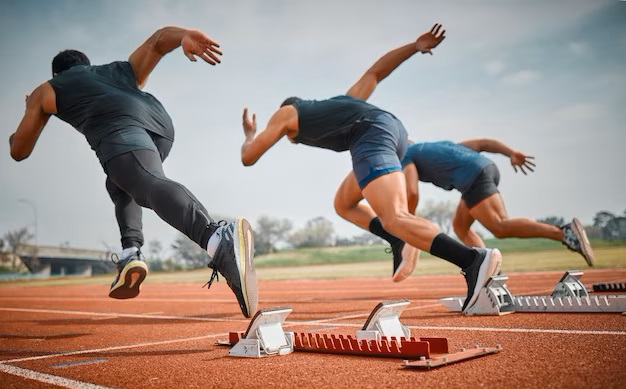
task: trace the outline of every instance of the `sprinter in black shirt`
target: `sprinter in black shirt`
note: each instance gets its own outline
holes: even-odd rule
[[[100,161],[107,176],[106,188],[115,206],[115,212],[121,235],[122,253],[115,260],[118,272],[109,292],[109,297],[123,299],[136,297],[148,270],[140,251],[144,241],[142,230],[142,207],[150,208],[166,222],[208,251],[213,272],[209,284],[221,273],[236,296],[244,316],[249,317],[256,313],[258,296],[253,260],[253,236],[249,223],[242,217],[231,223],[213,221],[205,208],[186,187],[166,177],[163,171],[162,163],[168,155],[174,140],[174,127],[166,110],[154,96],[141,90],[151,72],[163,56],[182,45],[183,54],[193,61],[198,57],[212,65],[218,64],[222,53],[217,43],[198,30],[170,26],[160,29],[130,55],[128,61],[120,61],[93,67],[87,56],[80,51],[66,50],[58,54],[52,61],[53,78],[41,84],[27,97],[25,114],[15,133],[10,136],[11,156],[18,162],[30,155],[41,132],[52,114],[66,122],[83,134]]]

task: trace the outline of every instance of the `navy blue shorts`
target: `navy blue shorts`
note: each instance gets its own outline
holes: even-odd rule
[[[357,134],[351,142],[350,147],[354,173],[362,190],[370,181],[382,175],[395,171],[402,171],[401,161],[405,154],[408,147],[408,134],[402,123],[391,114],[383,112],[372,112],[360,121],[357,128]]]
[[[499,170],[495,164],[490,164],[485,166],[469,188],[461,196],[470,210],[473,207],[479,202],[495,193],[498,193],[498,186],[500,178]]]

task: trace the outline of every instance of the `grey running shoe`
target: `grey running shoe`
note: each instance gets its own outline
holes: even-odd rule
[[[146,264],[142,259],[142,255],[139,250],[126,257],[120,259],[117,254],[113,254],[111,260],[116,265],[118,273],[116,278],[112,283],[109,293],[109,297],[117,299],[128,299],[136,297],[140,292],[140,285],[144,280],[148,272],[148,268]]]
[[[487,283],[490,277],[499,273],[502,259],[502,255],[498,249],[480,248],[475,248],[478,254],[472,265],[462,271],[465,277],[468,289],[468,293],[462,308],[462,312],[466,313],[474,305],[478,297],[480,291]]]
[[[392,280],[395,282],[403,281],[411,275],[419,258],[420,251],[416,248],[407,244],[403,240],[399,240],[391,244],[391,250],[387,249],[386,252],[391,252],[393,255],[393,271]]]
[[[254,248],[253,232],[248,221],[240,217],[236,221],[228,223],[222,220],[214,233],[221,237],[220,242],[212,259],[208,266],[214,270],[207,284],[209,288],[216,277],[219,281],[218,271],[226,280],[228,285],[234,293],[239,303],[242,312],[245,317],[249,318],[256,313],[258,302],[257,279],[253,264]]]
[[[582,224],[578,218],[573,218],[572,222],[561,227],[563,231],[563,236],[562,243],[569,249],[582,255],[590,268],[594,265],[594,253]]]

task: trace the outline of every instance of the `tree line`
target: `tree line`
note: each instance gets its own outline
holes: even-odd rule
[[[331,221],[321,216],[309,220],[300,228],[295,229],[291,220],[284,218],[277,218],[264,215],[257,220],[254,226],[256,255],[264,255],[288,248],[297,248],[381,244],[385,243],[382,239],[366,231],[358,235],[347,237],[338,236]],[[205,267],[208,262],[208,254],[183,234],[179,234],[170,246],[172,255],[166,256],[163,243],[155,239],[149,242],[143,251],[153,270],[176,270]],[[626,240],[626,210],[621,215],[607,211],[598,211],[593,219],[593,224],[585,227],[589,238],[615,240]],[[16,230],[8,231],[0,240],[0,270],[17,271],[20,264],[17,260],[20,246],[31,242],[34,236],[27,226]],[[438,201],[428,200],[418,209],[420,215],[438,224],[443,232],[451,234],[452,220],[456,205],[450,201]],[[567,222],[562,216],[548,216],[538,221],[561,226]],[[231,218],[221,218],[227,221]]]

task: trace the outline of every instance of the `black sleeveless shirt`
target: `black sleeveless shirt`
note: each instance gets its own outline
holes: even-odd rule
[[[325,100],[300,100],[293,104],[298,112],[298,134],[293,138],[293,142],[333,150],[339,152],[349,150],[350,144],[353,138],[358,135],[358,125],[362,119],[370,113],[375,112],[384,113],[385,111],[360,99],[346,95],[341,95]]]
[[[94,66],[77,65],[58,74],[48,81],[56,93],[57,117],[66,122],[82,133],[103,164],[114,156],[138,147],[155,148],[153,144],[139,145],[133,143],[149,142],[149,137],[133,136],[142,129],[174,141],[174,128],[170,117],[159,101],[151,94],[141,91],[138,87],[132,67],[129,62],[114,62],[106,65]],[[121,137],[124,129],[126,133]],[[125,139],[121,143],[118,139]]]

